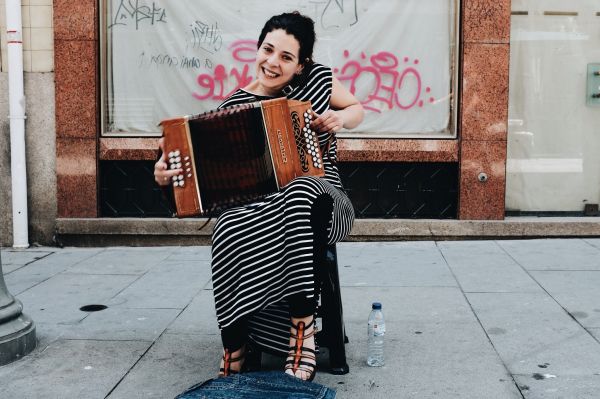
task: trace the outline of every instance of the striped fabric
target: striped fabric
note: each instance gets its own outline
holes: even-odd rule
[[[327,194],[333,199],[333,212],[328,232],[328,245],[341,240],[350,232],[354,218],[354,213],[351,203],[343,191],[336,164],[336,141],[334,136],[328,152],[323,151],[323,160],[326,173],[324,178],[304,177],[295,179],[280,191],[259,202],[225,211],[217,220],[213,234],[212,259],[212,276],[217,319],[221,329],[244,317],[249,317],[249,335],[252,341],[264,350],[284,354],[288,353],[290,320],[289,309],[284,298],[296,293],[304,293],[308,299],[318,294],[314,292],[313,251],[313,234],[310,222],[311,206],[318,195]],[[301,100],[310,100],[314,111],[320,114],[329,109],[332,83],[331,69],[315,63],[310,72],[306,85],[293,91],[287,98]],[[239,89],[220,105],[223,107],[266,99]],[[322,151],[330,138],[330,132],[318,133]]]

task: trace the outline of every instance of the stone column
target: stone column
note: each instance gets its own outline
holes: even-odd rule
[[[2,267],[1,254],[0,257],[0,366],[16,360],[32,351],[36,345],[36,338],[34,322],[22,312],[23,307],[21,302],[13,297],[8,291],[4,280]]]

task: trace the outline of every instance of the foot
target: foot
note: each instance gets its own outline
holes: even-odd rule
[[[219,377],[224,377],[242,372],[244,362],[245,354],[245,346],[234,352],[230,352],[227,348],[224,349],[222,357],[220,366]]]
[[[290,330],[290,350],[286,360],[285,373],[296,377],[306,381],[312,381],[315,375],[316,365],[315,336],[316,330],[313,316],[302,318],[292,318],[292,326]]]

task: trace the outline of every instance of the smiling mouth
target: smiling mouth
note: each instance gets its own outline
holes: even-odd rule
[[[262,70],[265,76],[269,78],[276,78],[280,76],[280,75],[267,69],[263,67]]]

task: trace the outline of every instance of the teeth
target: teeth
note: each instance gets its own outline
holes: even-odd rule
[[[279,76],[280,75],[273,72],[269,71],[268,70],[263,68],[263,71],[267,77],[274,78]]]

